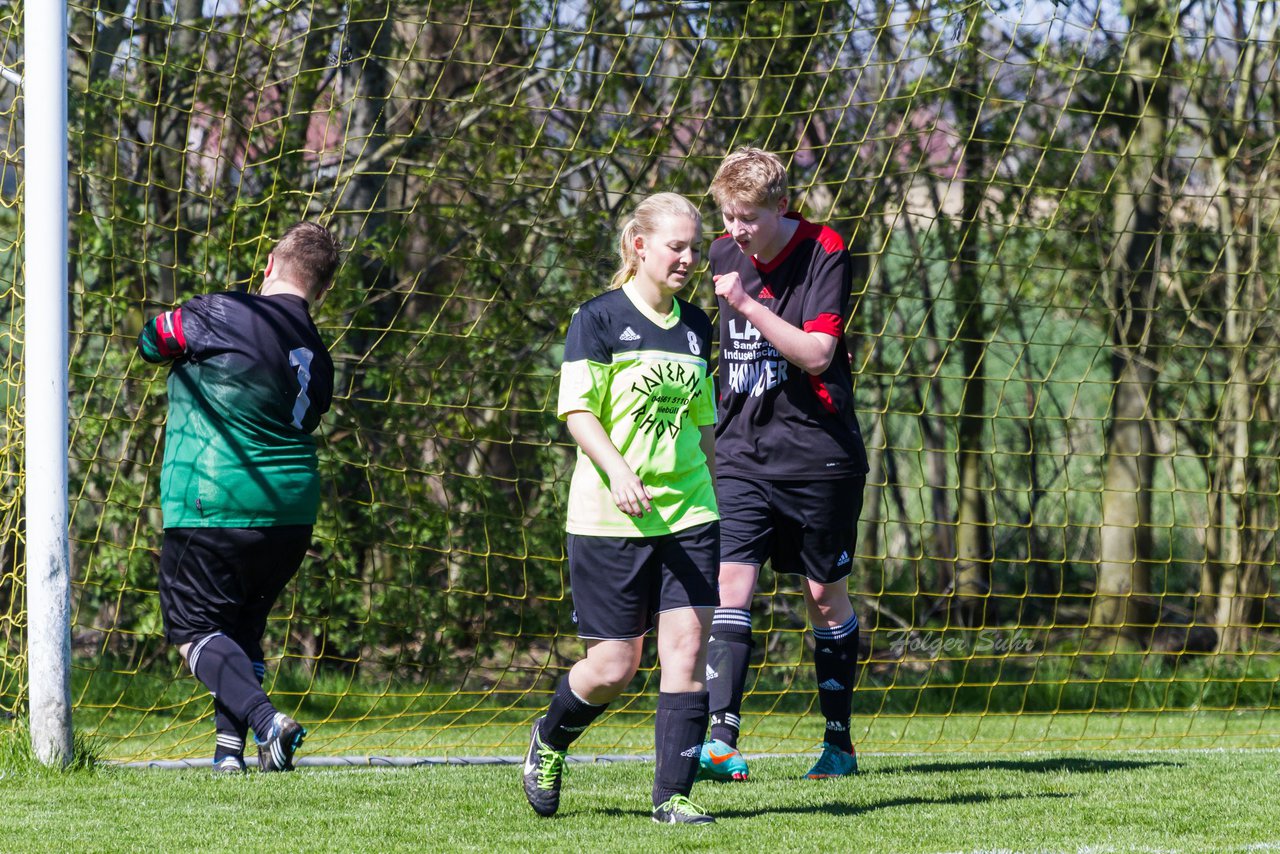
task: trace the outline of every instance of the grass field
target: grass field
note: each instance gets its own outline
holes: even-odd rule
[[[1196,711],[1169,710],[1158,712],[1060,712],[1056,714],[934,713],[903,715],[855,716],[852,722],[855,742],[870,753],[981,751],[995,753],[1053,750],[1070,751],[1132,749],[1243,748],[1280,748],[1280,710]],[[307,756],[517,756],[524,751],[529,722],[541,712],[530,697],[514,704],[489,707],[485,698],[465,704],[458,697],[432,711],[419,704],[397,711],[382,709],[351,717],[327,716],[306,704],[279,706],[309,727]],[[109,760],[205,759],[213,750],[213,723],[210,715],[169,718],[163,715],[115,711],[104,720],[82,713],[78,725],[94,734],[100,756]],[[577,752],[593,755],[638,755],[652,752],[653,704],[642,698],[614,709],[583,735]],[[815,747],[823,726],[820,718],[812,714],[760,714],[749,719],[744,737],[752,750],[762,753],[798,753]]]
[[[701,828],[658,827],[648,819],[652,763],[571,764],[560,815],[553,819],[537,818],[523,801],[517,766],[439,766],[405,769],[302,769],[293,774],[216,778],[207,771],[164,771],[111,767],[58,774],[29,766],[11,746],[0,754],[0,849],[11,851],[269,850],[276,851],[877,851],[910,852],[975,851],[1280,851],[1280,814],[1275,806],[1277,750],[1204,750],[994,754],[973,751],[943,755],[870,754],[862,757],[863,773],[854,779],[814,782],[798,780],[810,757],[757,757],[749,784],[698,784],[693,799],[718,816],[717,825]]]

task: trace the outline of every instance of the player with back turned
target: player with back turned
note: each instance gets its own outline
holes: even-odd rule
[[[842,332],[851,307],[851,261],[840,237],[829,228],[811,223],[787,209],[787,174],[779,158],[760,149],[744,148],[727,155],[710,186],[728,232],[712,244],[709,260],[719,304],[721,398],[716,436],[717,495],[722,517],[722,546],[719,576],[721,605],[714,617],[709,655],[710,737],[701,754],[701,777],[722,780],[747,779],[749,767],[737,748],[742,700],[752,646],[750,606],[759,570],[767,559],[776,573],[800,574],[815,642],[815,665],[820,708],[826,720],[821,756],[805,777],[812,779],[846,776],[858,770],[849,730],[859,631],[847,586],[867,471],[866,452],[852,405],[852,375]]]
[[[306,734],[302,726],[275,708],[261,686],[265,669],[261,643],[270,609],[305,557],[318,511],[320,489],[314,431],[330,405],[334,382],[332,361],[309,313],[331,284],[340,259],[337,244],[329,230],[305,221],[291,226],[269,253],[260,294],[225,292],[197,296],[145,323],[137,344],[145,361],[170,364],[161,498],[164,526],[158,588],[167,641],[176,645],[193,674],[214,694],[216,737],[214,769],[243,773],[245,741],[249,727],[255,732],[261,771],[292,771],[294,755]]]

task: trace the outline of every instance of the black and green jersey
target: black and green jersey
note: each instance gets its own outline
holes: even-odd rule
[[[332,402],[333,363],[301,297],[289,294],[262,296],[230,292],[196,297],[146,323],[137,343],[143,359],[155,363],[172,362],[168,379],[168,411],[161,485],[161,502],[165,528],[256,527],[315,524],[319,501],[319,483],[314,430]]]
[[[631,293],[630,283],[584,303],[573,317],[567,334],[557,410],[562,419],[575,410],[596,414],[613,443],[651,493],[653,510],[637,520],[617,509],[602,473],[580,448],[571,483],[567,529],[571,534],[617,537],[642,537],[666,534],[719,520],[713,482],[700,444],[701,428],[715,423],[715,394],[708,366],[712,323],[702,310],[677,298],[672,313],[661,317]]]

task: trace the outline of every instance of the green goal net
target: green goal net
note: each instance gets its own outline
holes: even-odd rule
[[[212,701],[163,642],[156,588],[165,375],[134,355],[142,320],[197,293],[255,285],[281,227],[304,216],[330,223],[346,250],[338,284],[317,315],[337,362],[336,403],[320,429],[323,503],[313,549],[269,622],[267,689],[312,730],[307,753],[340,756],[516,755],[556,680],[578,656],[562,538],[572,447],[554,412],[560,349],[572,308],[608,285],[617,221],[647,192],[678,190],[701,205],[711,240],[719,221],[706,189],[722,154],[746,143],[778,151],[790,168],[793,206],[842,234],[855,257],[855,311],[848,324],[858,411],[873,462],[851,583],[867,646],[855,702],[855,741],[866,750],[1280,746],[1277,530],[1280,525],[1280,280],[1280,176],[1276,146],[1280,8],[1263,2],[944,0],[757,3],[362,0],[70,0],[71,521],[75,724],[115,760],[192,759],[212,752]],[[25,713],[23,493],[43,484],[22,466],[21,89],[0,80],[0,714],[15,727]],[[821,737],[800,587],[765,567],[754,606],[756,645],[743,716],[747,752],[809,750]],[[650,656],[633,685],[581,742],[581,752],[624,755],[649,751],[656,683]],[[22,71],[22,4],[0,1],[0,66]],[[715,309],[705,270],[692,298]]]

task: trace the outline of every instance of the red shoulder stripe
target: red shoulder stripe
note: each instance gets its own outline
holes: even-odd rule
[[[829,227],[824,225],[820,227],[817,237],[817,242],[829,253],[835,253],[845,250],[845,243],[839,234]]]
[[[840,315],[832,313],[824,313],[811,320],[805,322],[803,328],[804,332],[817,332],[839,337],[843,332],[844,321]]]
[[[177,308],[173,312],[174,335],[179,347],[184,353],[187,348],[187,341],[183,330],[182,321],[182,308]]]

